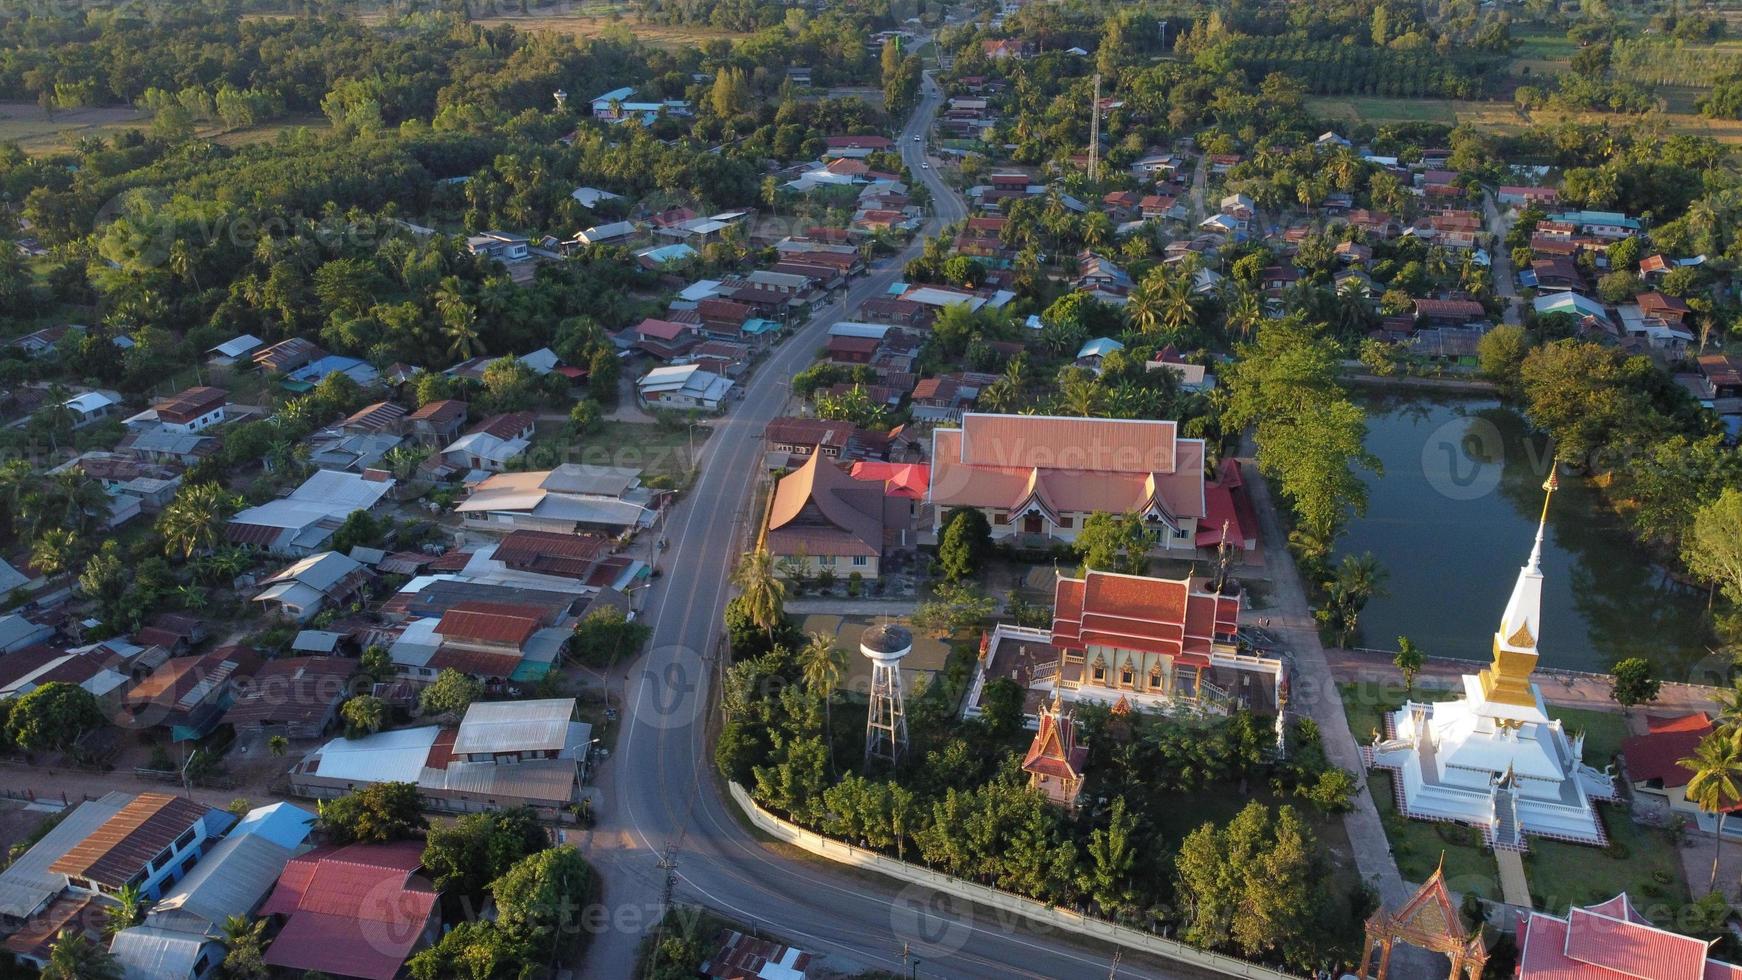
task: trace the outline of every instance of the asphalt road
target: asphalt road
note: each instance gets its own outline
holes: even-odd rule
[[[928,75],[920,104],[899,137],[902,157],[933,194],[935,214],[915,243],[850,286],[846,300],[819,313],[757,370],[744,399],[717,423],[700,456],[697,483],[670,514],[665,531],[672,548],[661,557],[664,573],[643,598],[642,613],[655,630],[647,654],[610,682],[622,690],[623,726],[614,755],[599,770],[598,824],[582,846],[602,879],[601,907],[583,964],[583,976],[614,980],[632,977],[636,945],[657,919],[669,875],[661,859],[668,856],[675,900],[703,904],[820,953],[835,971],[883,970],[923,977],[1046,978],[1109,977],[1114,954],[1055,934],[1041,936],[1029,923],[873,875],[860,874],[765,844],[748,830],[713,776],[712,747],[705,720],[731,566],[747,539],[745,506],[758,481],[764,424],[779,412],[788,394],[783,382],[812,361],[830,326],[898,279],[905,263],[919,252],[925,236],[965,216],[964,202],[932,169],[919,169],[927,144],[923,139],[943,99]],[[1116,974],[1122,977],[1194,977],[1199,973],[1165,964],[1136,964],[1128,954]],[[904,963],[904,946],[920,963]]]

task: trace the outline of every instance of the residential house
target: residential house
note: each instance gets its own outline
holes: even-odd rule
[[[910,399],[911,416],[915,421],[938,422],[959,422],[964,412],[972,407],[979,392],[978,387],[963,384],[959,380],[946,376],[921,379],[913,388]]]
[[[581,247],[624,245],[634,240],[640,233],[640,228],[635,223],[627,221],[616,221],[593,226],[576,233],[572,243]]]
[[[318,469],[289,496],[245,509],[229,519],[226,535],[231,542],[289,556],[308,556],[320,551],[349,515],[359,511],[373,511],[393,491],[397,481],[375,470],[359,474]]]
[[[448,445],[454,441],[464,424],[468,411],[467,402],[451,399],[441,399],[424,404],[403,419],[403,428],[407,435],[420,445],[431,448]]]
[[[1497,188],[1496,198],[1500,204],[1520,207],[1553,205],[1558,199],[1558,192],[1553,187],[1502,185]]]
[[[1251,197],[1243,193],[1237,193],[1223,197],[1219,203],[1219,210],[1222,214],[1230,216],[1241,222],[1249,222],[1255,215],[1257,206]]]
[[[1174,421],[1100,419],[966,413],[960,427],[934,429],[929,503],[934,507],[934,533],[941,532],[941,519],[954,507],[975,507],[988,518],[994,538],[1036,544],[1075,541],[1085,519],[1097,512],[1138,514],[1157,535],[1159,551],[1193,551],[1198,522],[1204,515],[1204,445],[1202,440],[1180,438]]]
[[[112,417],[122,402],[119,396],[110,392],[94,390],[72,396],[60,404],[68,413],[72,428],[76,431],[98,423]]]
[[[698,968],[698,975],[709,980],[809,980],[816,975],[813,971],[815,956],[800,949],[728,929],[720,932],[713,939],[715,950]]]
[[[1349,225],[1381,240],[1388,240],[1396,237],[1402,232],[1395,219],[1386,212],[1363,209],[1354,209],[1349,212],[1347,219]]]
[[[251,334],[241,334],[204,352],[209,355],[208,363],[217,366],[229,366],[247,359],[265,344],[261,339]]]
[[[474,426],[463,436],[443,448],[440,455],[444,464],[455,469],[484,473],[502,473],[530,447],[536,424],[536,416],[529,411],[493,415]]]
[[[228,400],[228,393],[225,389],[207,386],[200,386],[187,389],[169,398],[158,402],[150,409],[126,420],[130,426],[154,423],[172,432],[181,433],[195,433],[225,421],[225,410]]]
[[[298,337],[293,337],[267,347],[256,349],[250,356],[254,365],[263,371],[271,373],[287,373],[325,356],[325,352],[311,341]]]
[[[44,685],[57,682],[73,684],[84,689],[97,699],[99,707],[107,713],[116,709],[131,679],[127,663],[102,647],[76,652],[43,645],[32,645],[0,656],[0,701],[25,695]],[[167,652],[160,652],[162,656],[139,657],[144,661],[158,663],[167,658]]]
[[[277,735],[293,739],[318,738],[336,721],[339,705],[354,692],[351,680],[358,670],[357,661],[342,657],[319,656],[278,657],[268,661],[249,678],[237,683],[236,699],[222,720],[232,726],[238,737],[264,738]]]
[[[860,428],[852,422],[804,417],[777,417],[765,426],[764,439],[767,449],[768,469],[789,469],[795,460],[804,460],[819,449],[827,459],[843,462],[854,457],[859,449]]]
[[[1641,225],[1638,220],[1617,212],[1611,212],[1583,210],[1555,214],[1550,216],[1551,221],[1570,225],[1579,233],[1602,239],[1614,240],[1633,236],[1641,233]]]
[[[207,435],[174,433],[166,429],[158,428],[128,432],[116,446],[116,453],[142,461],[177,465],[184,467],[193,466],[214,454],[220,445],[217,439]]]
[[[1583,290],[1585,286],[1584,276],[1572,259],[1561,256],[1551,256],[1532,259],[1529,272],[1537,289],[1543,291]]]
[[[1422,325],[1460,327],[1472,322],[1485,320],[1487,316],[1486,310],[1480,302],[1468,299],[1418,299],[1413,302],[1415,315]]]
[[[1698,370],[1711,390],[1715,399],[1742,398],[1742,357],[1730,354],[1703,354],[1697,357]]]
[[[260,583],[267,587],[252,598],[268,614],[275,614],[298,623],[306,622],[325,609],[341,606],[364,591],[373,576],[366,566],[347,556],[330,550],[298,560]]]
[[[591,726],[575,720],[576,700],[564,698],[473,703],[457,728],[433,726],[384,732],[357,739],[333,739],[311,752],[290,771],[291,792],[311,798],[332,799],[361,786],[390,780],[415,783],[423,807],[432,811],[456,813],[491,811],[517,805],[530,805],[547,819],[573,820],[569,807],[580,799],[580,783],[592,745]]]
[[[1123,269],[1106,258],[1085,250],[1079,257],[1078,275],[1073,284],[1076,291],[1088,294],[1099,301],[1113,305],[1124,305],[1135,287],[1133,280]]]
[[[11,341],[11,345],[25,354],[28,358],[35,359],[51,356],[57,353],[59,342],[69,334],[84,334],[88,328],[80,325],[66,324],[58,324],[28,333]]]
[[[95,902],[113,898],[123,887],[134,887],[146,901],[154,900],[186,876],[223,833],[236,823],[235,815],[175,794],[113,792],[74,807],[59,823],[0,873],[0,919],[10,924],[43,917],[50,905],[60,901]]]
[[[54,627],[33,621],[22,614],[14,612],[0,615],[0,654],[11,653],[44,642],[55,634]]]
[[[220,647],[201,655],[170,659],[125,693],[121,709],[113,718],[119,727],[135,731],[163,728],[169,730],[171,742],[187,741],[202,738],[216,727],[235,700],[235,684],[239,678],[251,676],[261,662],[259,654],[247,646],[231,645]]]
[[[341,847],[325,846],[290,860],[260,912],[283,923],[263,958],[267,966],[297,974],[312,972],[371,980],[392,980],[400,974],[409,955],[438,938],[440,921],[439,894],[421,874],[423,842],[399,841],[388,843],[359,843]]]
[[[490,230],[468,237],[466,242],[468,250],[472,256],[493,258],[508,262],[526,260],[530,255],[530,237],[498,231]]]
[[[821,452],[813,452],[801,467],[777,481],[761,543],[781,564],[782,574],[812,577],[826,572],[843,579],[856,575],[865,580],[878,579],[885,553],[914,544],[911,529],[907,524],[908,502],[885,495],[882,482],[855,480]]]
[[[695,364],[686,364],[657,368],[642,376],[637,382],[638,399],[645,406],[684,409],[698,408],[717,412],[732,392],[735,383],[730,379],[706,370]]]
[[[123,980],[205,980],[216,975],[227,954],[226,947],[216,938],[140,925],[118,931],[109,939],[108,950]]]
[[[494,474],[476,485],[468,498],[455,507],[467,528],[504,534],[523,529],[576,533],[594,530],[614,536],[653,524],[653,493],[640,485],[640,470],[566,463],[551,470]]]
[[[825,359],[830,363],[843,366],[869,365],[877,354],[881,346],[881,339],[871,337],[831,336],[825,348]]]

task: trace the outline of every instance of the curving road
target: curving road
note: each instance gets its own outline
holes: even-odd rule
[[[926,134],[944,97],[928,73],[920,102],[899,138],[902,158],[932,193],[935,214],[912,245],[852,285],[845,300],[816,315],[758,369],[747,393],[704,444],[696,484],[669,516],[663,575],[643,598],[642,613],[655,629],[648,651],[622,675],[607,679],[622,694],[623,728],[613,757],[601,766],[596,811],[600,821],[583,846],[601,879],[603,908],[583,962],[585,976],[613,980],[632,977],[636,945],[654,925],[668,876],[661,856],[676,866],[671,885],[677,900],[704,904],[826,955],[826,965],[842,972],[874,969],[928,977],[1040,978],[1109,977],[1114,954],[1056,934],[1040,935],[1031,924],[873,875],[849,871],[770,845],[748,830],[715,779],[705,714],[731,568],[745,539],[740,517],[758,480],[764,427],[781,409],[788,391],[782,382],[810,363],[832,324],[897,280],[905,263],[919,252],[925,237],[966,216],[963,200],[930,169],[924,169]],[[1137,964],[1127,955],[1117,976],[1179,977],[1199,974],[1170,964]],[[904,963],[904,944],[919,964]]]

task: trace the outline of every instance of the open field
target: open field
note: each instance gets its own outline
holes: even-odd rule
[[[1666,87],[1662,93],[1672,108],[1688,111],[1656,112],[1639,116],[1591,112],[1566,112],[1545,108],[1522,114],[1509,102],[1363,97],[1312,97],[1307,100],[1309,108],[1328,119],[1381,125],[1403,123],[1469,124],[1492,133],[1514,134],[1532,125],[1553,126],[1566,119],[1589,123],[1607,122],[1618,127],[1643,122],[1662,126],[1670,134],[1704,135],[1724,143],[1742,144],[1742,121],[1709,119],[1695,114],[1690,110],[1699,90]]]
[[[56,111],[51,117],[34,103],[0,102],[0,142],[17,142],[29,154],[42,154],[69,147],[76,139],[89,136],[106,137],[123,130],[148,126],[151,119],[145,112],[129,107],[109,107]]]
[[[718,39],[739,39],[748,35],[697,25],[665,25],[639,22],[623,14],[625,8],[608,4],[566,6],[562,12],[533,13],[526,15],[503,15],[473,18],[472,23],[485,27],[514,26],[517,30],[564,33],[577,38],[598,36],[614,30],[624,30],[651,46],[674,48],[695,45]],[[366,23],[384,21],[388,16],[382,12],[364,12],[358,16]]]
[[[203,130],[199,134],[222,145],[234,147],[270,142],[282,132],[302,128],[322,133],[331,128],[330,120],[319,114],[298,114],[275,120],[247,129],[211,134]]]

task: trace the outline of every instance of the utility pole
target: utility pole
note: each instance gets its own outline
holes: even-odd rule
[[[1100,120],[1099,119],[1099,106],[1102,76],[1098,71],[1094,77],[1094,92],[1091,107],[1091,131],[1088,158],[1088,177],[1091,188],[1095,188],[1097,180]]]
[[[1108,980],[1116,980],[1118,970],[1122,957],[1122,950],[1116,950],[1112,960],[1108,976]]]
[[[656,866],[664,872],[662,887],[661,914],[657,928],[652,953],[649,957],[648,976],[653,976],[657,966],[666,921],[669,916],[676,882],[677,856],[677,844],[667,844]]]

